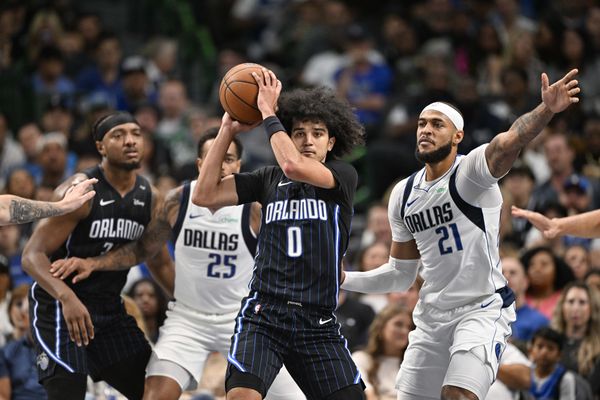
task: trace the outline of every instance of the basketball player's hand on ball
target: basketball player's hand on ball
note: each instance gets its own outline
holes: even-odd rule
[[[50,269],[50,273],[56,278],[63,280],[75,273],[75,275],[72,280],[73,284],[85,279],[94,271],[94,264],[91,259],[84,259],[75,257],[64,259],[59,259],[53,262]]]
[[[566,109],[570,104],[579,102],[579,98],[575,96],[580,92],[580,88],[578,86],[578,81],[574,77],[578,74],[578,69],[573,69],[566,74],[563,78],[549,86],[549,79],[546,73],[542,73],[541,79],[542,87],[541,91],[543,103],[554,113],[560,112]]]
[[[257,105],[262,114],[263,119],[270,116],[275,115],[277,108],[277,101],[282,89],[282,84],[271,70],[262,69],[262,76],[254,72],[252,74],[258,85],[259,91],[257,101]]]
[[[94,339],[94,329],[90,315],[87,309],[72,290],[64,299],[61,299],[62,311],[69,333],[70,339],[78,345],[76,346],[88,345],[90,340]]]

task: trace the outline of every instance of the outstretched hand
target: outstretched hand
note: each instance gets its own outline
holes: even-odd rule
[[[576,68],[567,73],[564,77],[551,85],[549,83],[549,79],[546,73],[542,73],[541,78],[541,83],[542,85],[541,92],[543,103],[554,113],[558,113],[566,109],[570,104],[579,102],[579,98],[575,96],[580,93],[579,82],[575,79],[573,79],[578,72]]]
[[[532,211],[519,208],[515,206],[512,206],[511,211],[513,217],[525,218],[535,227],[542,232],[543,235],[548,239],[552,239],[556,237],[559,233],[557,225],[554,221],[541,214],[537,212]]]
[[[68,189],[60,203],[63,209],[66,213],[71,212],[79,208],[88,201],[94,197],[96,193],[93,189],[93,185],[99,181],[95,178],[91,178],[75,184]]]

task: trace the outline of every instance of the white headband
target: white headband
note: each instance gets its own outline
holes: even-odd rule
[[[455,126],[457,130],[463,130],[464,125],[464,121],[462,117],[459,112],[452,107],[447,104],[440,102],[434,102],[425,107],[422,111],[421,116],[425,111],[430,110],[437,111],[443,114],[450,119]]]

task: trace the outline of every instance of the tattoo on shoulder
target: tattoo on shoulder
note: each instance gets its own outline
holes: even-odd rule
[[[50,203],[36,202],[25,199],[12,199],[9,207],[10,217],[10,222],[19,224],[22,223],[26,223],[38,219],[61,215],[61,210]]]

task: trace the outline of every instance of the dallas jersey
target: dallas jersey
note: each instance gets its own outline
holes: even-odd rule
[[[212,314],[226,314],[239,310],[239,301],[248,293],[248,284],[252,274],[253,260],[256,247],[256,238],[250,227],[251,204],[219,208],[214,214],[207,208],[192,204],[190,193],[195,189],[196,181],[184,185],[178,217],[174,229],[175,239],[175,263],[176,267],[174,296],[176,300],[193,309],[201,308],[203,313]]]
[[[388,211],[392,229],[393,241],[398,242],[415,241],[421,256],[422,267],[420,273],[424,280],[424,284],[420,291],[420,301],[426,305],[430,305],[442,310],[448,310],[468,304],[488,296],[507,284],[502,274],[499,253],[499,230],[502,196],[495,177],[491,175],[485,157],[486,144],[473,150],[466,156],[458,155],[453,165],[442,177],[430,182],[425,180],[425,168],[397,184],[391,194]]]
[[[123,196],[106,180],[102,169],[99,165],[83,172],[90,178],[97,178],[98,182],[94,186],[96,194],[92,201],[91,209],[87,217],[80,221],[60,248],[49,257],[51,261],[64,258],[75,257],[84,258],[97,256],[105,253],[116,247],[136,240],[140,238],[151,219],[152,201],[152,192],[150,183],[144,178],[137,175],[133,189]],[[73,284],[71,277],[63,280],[84,302],[89,301],[101,304],[120,302],[120,294],[125,284],[129,270],[120,271],[100,271],[94,272],[86,279]],[[40,286],[36,284],[36,290],[44,293],[50,298]]]
[[[357,173],[350,164],[334,159],[323,164],[332,171],[337,186],[332,189],[319,188],[309,184],[289,180],[279,166],[269,166],[252,172],[235,175],[236,188],[240,204],[258,201],[262,206],[262,221],[255,261],[255,272],[251,282],[251,289],[265,295],[269,295],[285,301],[309,305],[331,310],[336,308],[338,297],[341,261],[347,247],[353,210],[353,198],[357,182]]]

